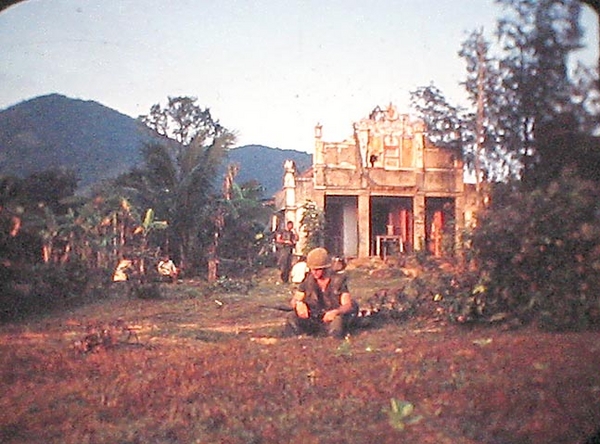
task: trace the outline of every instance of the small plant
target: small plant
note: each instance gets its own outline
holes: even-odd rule
[[[122,319],[117,319],[115,322],[101,324],[93,323],[88,325],[86,335],[80,340],[74,341],[73,348],[77,351],[83,353],[96,352],[109,349],[121,344],[131,343],[132,340],[139,344],[139,338],[136,332],[139,326],[131,326]]]
[[[244,294],[248,294],[253,285],[252,281],[245,279],[234,279],[223,276],[220,277],[212,284],[211,289],[212,292],[237,293]]]
[[[390,401],[390,407],[387,411],[390,426],[397,430],[404,430],[407,425],[411,425],[419,422],[423,417],[419,415],[413,415],[414,409],[414,405],[409,402],[392,398]]]
[[[349,337],[346,337],[342,343],[336,348],[335,352],[337,356],[348,356],[346,357],[352,356],[351,343]]]

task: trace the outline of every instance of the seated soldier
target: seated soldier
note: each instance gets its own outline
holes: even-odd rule
[[[173,262],[168,256],[164,256],[159,262],[157,268],[159,274],[162,278],[167,279],[174,283],[176,282],[178,277],[179,271]]]
[[[113,282],[124,282],[129,280],[129,273],[132,271],[133,261],[126,258],[122,258],[119,262],[114,272],[113,277]]]
[[[302,333],[313,334],[325,333],[330,336],[338,338],[343,338],[354,323],[358,313],[358,306],[352,299],[348,287],[348,276],[344,273],[336,273],[331,270],[331,260],[326,249],[322,248],[317,248],[310,251],[307,256],[307,265],[310,271],[306,278],[298,287],[291,302],[293,310],[288,317],[285,332],[287,336],[304,334]]]

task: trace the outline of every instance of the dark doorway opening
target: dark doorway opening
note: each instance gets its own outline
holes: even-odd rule
[[[353,257],[357,255],[358,247],[358,239],[357,216],[358,200],[357,196],[326,196],[325,203],[325,246],[332,255],[343,257]]]
[[[397,253],[411,251],[413,250],[413,199],[410,197],[403,197],[375,196],[371,198],[371,213],[370,254],[374,255],[381,252],[381,244],[384,239],[391,240],[388,251],[391,253]]]

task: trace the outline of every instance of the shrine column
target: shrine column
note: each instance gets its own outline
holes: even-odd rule
[[[370,253],[370,196],[368,193],[358,194],[358,257],[369,257]]]
[[[321,165],[324,163],[323,156],[323,152],[322,129],[322,125],[318,123],[315,127],[315,146],[313,156],[313,165]]]
[[[293,221],[296,228],[298,226],[298,222],[296,219],[297,202],[296,204],[296,183],[295,178],[296,170],[295,163],[290,160],[286,160],[284,164],[284,183],[283,190],[284,188],[285,205],[284,209],[286,221]]]
[[[413,241],[414,249],[417,250],[426,249],[426,225],[425,196],[422,194],[418,194],[413,198],[414,218],[414,232]]]

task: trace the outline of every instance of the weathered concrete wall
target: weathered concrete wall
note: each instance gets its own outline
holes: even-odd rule
[[[387,109],[375,108],[368,117],[353,124],[354,131],[352,136],[341,142],[326,142],[321,139],[322,128],[319,124],[315,128],[315,151],[313,155],[313,168],[296,179],[292,192],[289,186],[288,196],[295,195],[296,205],[286,202],[287,209],[299,209],[306,200],[313,200],[320,209],[325,207],[326,196],[357,196],[357,216],[353,222],[358,224],[358,240],[354,236],[351,242],[358,242],[357,249],[359,257],[368,256],[372,251],[373,242],[371,238],[372,230],[371,198],[387,196],[408,198],[412,199],[412,228],[408,231],[413,239],[405,240],[415,248],[424,248],[427,235],[426,222],[426,203],[428,197],[451,199],[455,208],[454,215],[457,233],[474,218],[472,206],[476,201],[470,186],[463,183],[463,163],[455,152],[429,145],[426,141],[423,122],[412,119],[407,115],[399,114],[391,104]]]

